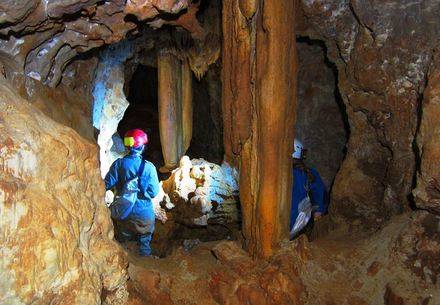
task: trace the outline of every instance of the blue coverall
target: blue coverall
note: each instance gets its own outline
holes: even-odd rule
[[[140,254],[144,256],[151,256],[151,250],[150,243],[154,229],[155,217],[152,200],[159,192],[159,182],[155,166],[150,162],[142,159],[141,150],[132,149],[129,154],[122,158],[115,160],[105,178],[106,191],[116,186],[116,191],[120,192],[126,181],[134,178],[138,173],[141,162],[145,162],[144,169],[139,180],[139,185],[140,191],[137,196],[138,198],[131,212],[125,221],[141,221],[145,226],[147,232],[139,233]]]
[[[317,206],[316,212],[319,212],[323,214],[327,212],[326,193],[326,189],[324,184],[319,174],[316,170],[312,168],[310,169],[314,177],[314,181],[310,184],[308,181],[307,173],[303,170],[299,168],[294,168],[293,173],[294,178],[294,182],[292,192],[292,199],[290,223],[290,229],[291,231],[299,214],[298,207],[299,203],[306,197],[307,193],[306,188],[308,183],[310,191],[310,197],[313,207]]]

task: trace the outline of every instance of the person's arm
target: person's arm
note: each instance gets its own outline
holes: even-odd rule
[[[159,182],[157,174],[156,169],[152,164],[149,168],[149,176],[147,180],[148,184],[146,187],[145,193],[151,198],[153,198],[157,196],[159,192]]]
[[[316,170],[312,169],[313,177],[314,175],[314,180],[311,186],[312,199],[313,205],[319,206],[316,212],[318,215],[322,215],[327,212],[326,195],[326,187],[319,174]]]
[[[111,166],[109,171],[106,175],[105,180],[104,178],[106,189],[107,191],[114,187],[118,182],[119,177],[118,176],[118,160],[116,160]]]

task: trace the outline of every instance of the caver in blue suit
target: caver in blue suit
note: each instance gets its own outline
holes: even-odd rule
[[[134,234],[139,237],[140,249],[140,254],[144,256],[151,256],[151,251],[150,242],[154,231],[155,217],[152,200],[159,192],[159,183],[156,169],[152,163],[143,159],[141,154],[143,150],[144,146],[136,148],[131,148],[129,154],[124,157],[117,160],[113,163],[105,178],[106,189],[108,190],[115,187],[117,192],[120,192],[126,182],[134,178],[138,173],[142,162],[144,162],[144,168],[139,177],[139,192],[133,208],[127,218],[122,221],[116,221],[117,233],[124,236],[131,236]]]
[[[291,207],[290,228],[291,231],[299,214],[298,207],[299,203],[307,196],[307,189],[309,189],[309,193],[312,204],[316,210],[314,211],[324,215],[327,211],[327,206],[326,189],[324,184],[318,172],[314,168],[309,169],[309,174],[307,173],[303,164],[300,164],[303,166],[294,166],[293,173],[294,178],[294,182],[292,192],[292,203]],[[296,159],[294,163],[301,163],[303,162]],[[311,180],[310,174],[314,177]]]

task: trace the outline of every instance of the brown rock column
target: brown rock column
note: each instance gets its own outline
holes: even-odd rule
[[[245,246],[250,253],[257,257],[268,257],[283,239],[287,238],[290,209],[291,172],[291,152],[294,134],[294,111],[296,96],[296,59],[294,21],[296,1],[273,0],[269,1],[229,1],[223,1],[223,32],[224,36],[223,55],[223,92],[224,138],[226,159],[240,166],[240,194],[243,216],[243,233],[246,239]]]
[[[187,62],[182,62],[173,55],[168,53],[161,53],[158,57],[158,85],[159,123],[162,151],[165,164],[161,169],[162,172],[166,172],[177,167],[179,160],[185,153],[189,146],[192,135],[192,93],[191,72]]]
[[[183,148],[182,155],[185,154],[189,147],[192,138],[193,118],[193,105],[192,74],[190,67],[186,60],[181,66],[182,94],[182,121],[183,143]]]

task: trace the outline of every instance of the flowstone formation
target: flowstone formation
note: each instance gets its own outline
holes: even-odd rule
[[[238,172],[225,163],[220,166],[201,159],[190,160],[186,155],[180,161],[178,168],[174,170],[169,178],[161,183],[162,190],[154,200],[156,219],[162,223],[157,223],[153,243],[154,247],[162,256],[171,252],[176,245],[180,245],[186,240],[192,240],[197,243],[205,241],[229,238],[235,238],[240,227],[241,219],[238,197]]]
[[[127,261],[122,250],[113,239],[113,230],[107,209],[103,203],[103,183],[99,175],[96,145],[78,135],[75,131],[52,120],[27,101],[18,96],[13,87],[1,77],[0,82],[0,178],[1,249],[0,262],[2,276],[0,282],[0,304],[98,304],[112,300],[122,302],[126,300],[128,295],[125,288],[127,277],[126,269]],[[107,298],[101,299],[102,291],[106,292]]]

